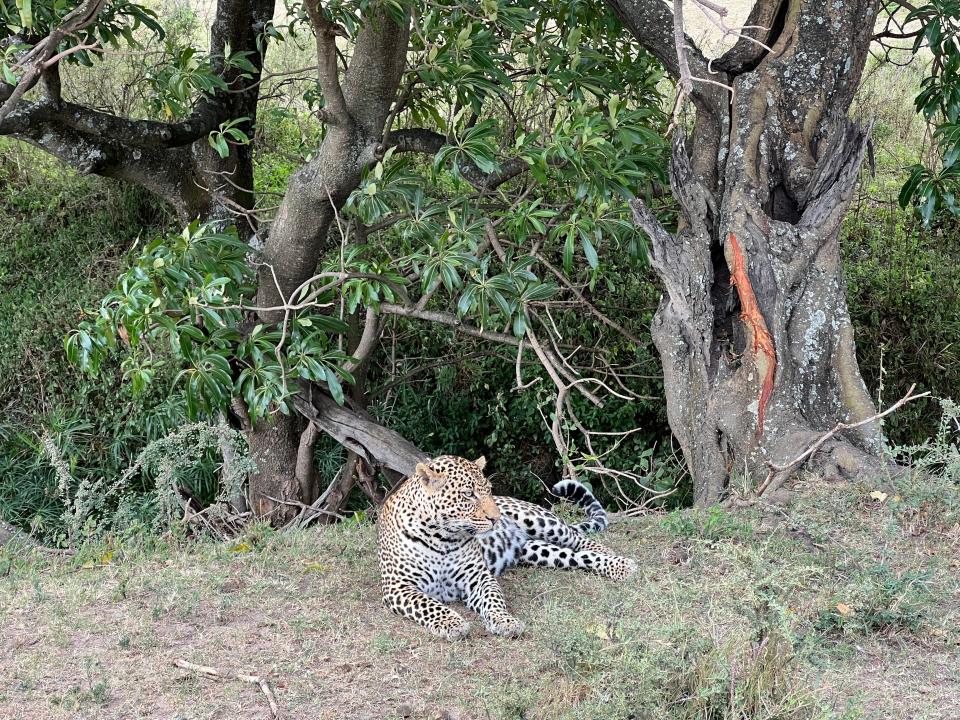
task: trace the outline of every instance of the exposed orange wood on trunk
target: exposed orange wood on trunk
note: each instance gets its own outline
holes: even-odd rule
[[[731,281],[737,289],[742,310],[740,317],[745,324],[748,335],[748,345],[751,350],[754,364],[763,379],[758,404],[758,421],[757,436],[762,435],[766,408],[772,393],[776,368],[776,354],[773,339],[767,328],[764,318],[759,309],[755,294],[749,279],[743,254],[735,235],[729,232],[728,239],[731,257]]]

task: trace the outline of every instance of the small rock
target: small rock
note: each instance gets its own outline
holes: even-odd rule
[[[402,718],[408,718],[412,716],[413,710],[411,706],[406,703],[404,703],[397,707],[397,711]]]

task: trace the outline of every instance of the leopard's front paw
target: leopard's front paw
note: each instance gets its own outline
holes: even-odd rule
[[[520,619],[506,615],[496,621],[488,621],[485,625],[491,634],[514,638],[520,636],[524,629],[524,624]]]
[[[434,629],[434,633],[447,640],[454,641],[460,640],[464,638],[469,634],[470,628],[470,624],[462,618],[458,617],[443,623]]]

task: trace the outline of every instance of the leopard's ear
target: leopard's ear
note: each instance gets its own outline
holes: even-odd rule
[[[484,456],[481,456],[472,462],[482,471],[486,465],[486,461]]]
[[[447,474],[439,472],[426,463],[417,463],[415,470],[415,474],[419,477],[422,484],[428,493],[432,494],[439,490],[446,482],[448,478]]]

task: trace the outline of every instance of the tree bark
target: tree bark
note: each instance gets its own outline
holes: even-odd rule
[[[875,413],[858,368],[839,251],[838,234],[854,190],[867,139],[865,131],[846,117],[865,62],[877,10],[876,0],[823,3],[812,0],[760,0],[747,23],[769,29],[748,31],[772,48],[772,52],[743,40],[711,66],[719,73],[708,75],[705,59],[688,39],[692,75],[732,86],[733,94],[716,85],[694,82],[693,99],[697,114],[692,142],[675,141],[670,182],[682,214],[676,234],[668,233],[641,201],[633,202],[635,221],[651,238],[651,263],[665,290],[651,330],[662,360],[669,421],[693,477],[696,504],[715,504],[728,490],[731,474],[748,473],[759,483],[769,462],[780,464],[791,460],[814,438],[841,422],[856,422]],[[818,457],[829,473],[879,469],[880,426],[871,423],[850,431],[824,449]],[[639,41],[676,73],[677,61],[663,18],[653,24],[644,12],[670,16],[661,0],[610,2]]]

